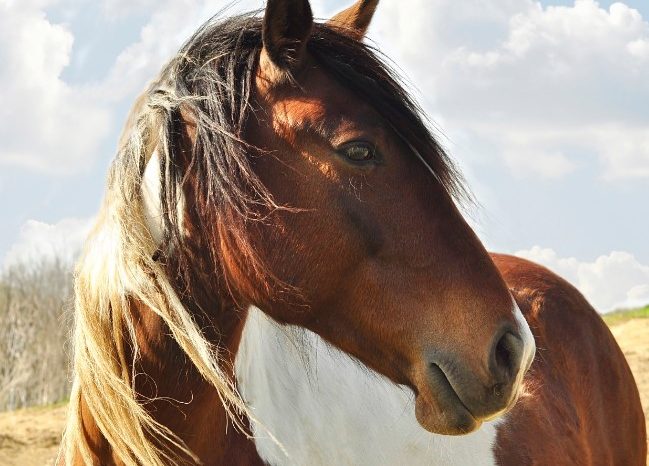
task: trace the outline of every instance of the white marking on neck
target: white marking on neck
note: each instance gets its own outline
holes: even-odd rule
[[[160,177],[160,157],[157,148],[152,154],[145,168],[143,175],[141,187],[141,194],[146,225],[156,245],[161,244],[164,238],[164,219],[162,209],[160,202],[162,190],[162,185]],[[184,214],[184,196],[178,192],[177,213],[178,224],[181,226]]]
[[[253,427],[257,449],[263,460],[272,465],[389,465],[488,466],[496,464],[492,450],[499,420],[486,423],[476,432],[461,437],[430,434],[421,427],[415,419],[413,395],[409,390],[395,385],[342,352],[330,346],[314,333],[294,327],[280,326],[253,306],[249,311],[235,362],[236,377],[239,389],[254,415],[278,440],[286,450],[288,457],[261,427]]]
[[[142,181],[141,190],[145,221],[148,228],[156,244],[160,244],[163,240],[164,224],[162,210],[160,203],[161,189],[162,189],[160,177],[160,161],[157,149],[151,156],[145,168]]]

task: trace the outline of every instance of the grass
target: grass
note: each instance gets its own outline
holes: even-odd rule
[[[632,319],[649,318],[649,305],[640,308],[627,310],[620,310],[609,313],[602,315],[602,317],[606,323],[610,326],[618,325]]]

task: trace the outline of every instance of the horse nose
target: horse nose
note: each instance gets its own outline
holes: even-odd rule
[[[481,356],[475,353],[473,362],[467,359],[468,355],[431,352],[429,362],[429,379],[433,390],[441,396],[448,398],[451,390],[475,419],[490,419],[508,409],[517,398],[521,388],[522,376],[530,365],[525,362],[525,341],[514,325],[504,324],[496,331]]]
[[[520,369],[524,352],[524,343],[519,333],[506,326],[496,335],[500,335],[495,338],[490,351],[488,366],[491,377],[493,381],[494,390],[497,392],[501,388],[505,388],[511,384],[517,376]]]
[[[490,413],[498,412],[507,407],[518,388],[519,374],[523,370],[524,342],[520,334],[509,325],[505,325],[496,334],[488,354],[487,379],[482,381],[482,389],[468,389],[469,405],[473,406],[475,414],[490,417]]]

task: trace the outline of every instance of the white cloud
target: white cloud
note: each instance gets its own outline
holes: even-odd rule
[[[627,49],[630,54],[640,59],[649,59],[649,40],[639,39],[627,44]]]
[[[109,134],[123,123],[115,120],[117,106],[125,101],[130,102],[158,72],[163,65],[200,24],[230,4],[228,0],[167,0],[163,1],[137,0],[131,3],[120,0],[103,0],[103,10],[113,16],[127,16],[150,11],[150,17],[142,27],[139,39],[125,48],[117,57],[109,72],[95,83],[88,85],[71,85],[62,78],[62,73],[71,62],[74,37],[68,25],[51,23],[46,14],[46,8],[56,7],[74,21],[79,8],[78,0],[47,0],[15,1],[0,0],[0,102],[0,165],[16,165],[43,172],[65,174],[77,172],[89,166],[98,157],[101,145]],[[263,5],[263,0],[243,0],[227,11],[233,13],[255,9]],[[77,51],[76,61],[82,60],[88,48],[83,43]]]
[[[519,147],[513,145],[506,148],[503,154],[504,160],[514,174],[522,176],[539,174],[546,178],[559,178],[575,170],[577,165],[568,157],[560,152],[550,152],[532,151],[527,149],[524,144]],[[527,152],[527,157],[521,159],[521,153]]]
[[[103,0],[102,5],[103,10],[106,15],[112,18],[119,18],[128,16],[132,14],[140,12],[147,8],[149,8],[155,4],[156,0]]]
[[[577,287],[598,311],[605,312],[620,308],[626,308],[649,304],[649,265],[642,264],[629,252],[614,251],[607,255],[603,255],[592,261],[581,261],[573,257],[561,257],[552,249],[535,246],[530,249],[516,252],[515,255],[525,258],[544,265],[570,282]]]
[[[262,8],[264,0],[242,0],[233,4],[227,0],[167,0],[162,2],[157,2],[156,7],[148,22],[142,28],[138,41],[128,46],[120,53],[102,86],[105,93],[111,95],[113,99],[134,98],[135,94],[142,90],[147,82],[156,77],[161,68],[201,24],[227,7],[226,16]],[[124,0],[104,0],[111,8],[121,4]],[[147,0],[139,0],[139,3],[147,3]]]
[[[51,1],[12,2],[0,1],[0,103],[0,164],[19,165],[42,171],[57,172],[75,171],[87,166],[95,157],[102,139],[107,134],[110,124],[110,114],[102,104],[97,102],[96,96],[90,89],[70,86],[61,79],[61,73],[69,63],[74,37],[64,25],[50,23],[44,13],[44,8],[55,2]]]
[[[181,1],[164,1],[157,7],[147,23],[142,27],[138,41],[125,48],[118,56],[105,81],[103,86],[113,98],[120,99],[126,97],[132,97],[144,88],[146,82],[156,77],[162,66],[189,36],[198,24],[196,17],[197,11],[203,2],[198,0],[185,0]]]
[[[649,25],[638,12],[618,2],[605,11],[593,0],[578,0],[573,7],[543,7],[531,0],[465,0],[461,9],[453,0],[410,0],[408,9],[399,2],[385,2],[378,11],[373,31],[381,46],[412,75],[436,115],[441,116],[451,137],[461,131],[476,145],[487,144],[517,176],[561,177],[580,169],[573,159],[575,151],[595,155],[604,178],[649,178],[649,117],[642,103],[649,101]],[[60,76],[70,62],[74,38],[68,26],[52,23],[45,14],[45,7],[79,8],[79,0],[46,0],[14,1],[0,0],[0,101],[0,164],[15,164],[51,172],[75,172],[91,164],[104,139],[119,122],[115,121],[115,104],[133,98],[199,24],[231,3],[226,0],[102,0],[102,10],[115,17],[151,13],[137,40],[122,51],[106,76],[93,86],[77,86],[66,83]],[[316,16],[327,15],[346,6],[348,2],[313,0]],[[264,0],[246,0],[236,3],[229,13],[261,8]],[[81,59],[84,48],[82,43],[76,60]]]
[[[66,218],[54,224],[49,224],[34,220],[27,221],[21,229],[19,238],[6,254],[3,265],[5,269],[16,264],[37,262],[41,260],[52,260],[57,259],[69,262],[73,261],[77,254],[81,251],[82,245],[92,226],[94,219],[88,219]]]
[[[389,50],[413,77],[432,108],[443,117],[451,138],[458,132],[468,133],[477,145],[490,145],[492,156],[498,156],[519,176],[562,177],[579,168],[574,160],[576,154],[589,154],[590,163],[599,167],[601,176],[608,179],[649,177],[649,119],[646,107],[649,96],[649,23],[636,10],[617,2],[606,11],[594,0],[577,0],[573,6],[543,6],[531,0],[467,0],[460,8],[451,0],[412,0],[408,9],[399,4],[381,6],[374,31],[380,45]]]

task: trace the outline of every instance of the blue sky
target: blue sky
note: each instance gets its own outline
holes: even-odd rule
[[[571,280],[602,310],[649,301],[649,78],[649,3],[644,0],[607,1],[455,0],[382,0],[368,36],[402,68],[420,102],[440,129],[440,138],[461,166],[482,208],[471,213],[476,231],[491,249],[518,254],[544,263]],[[0,0],[0,153],[0,262],[8,263],[39,249],[76,247],[100,203],[106,173],[121,126],[134,97],[182,42],[201,22],[227,5],[219,0]],[[324,18],[347,5],[347,0],[313,0],[315,15]],[[262,7],[262,1],[244,0],[234,6],[232,12]]]

